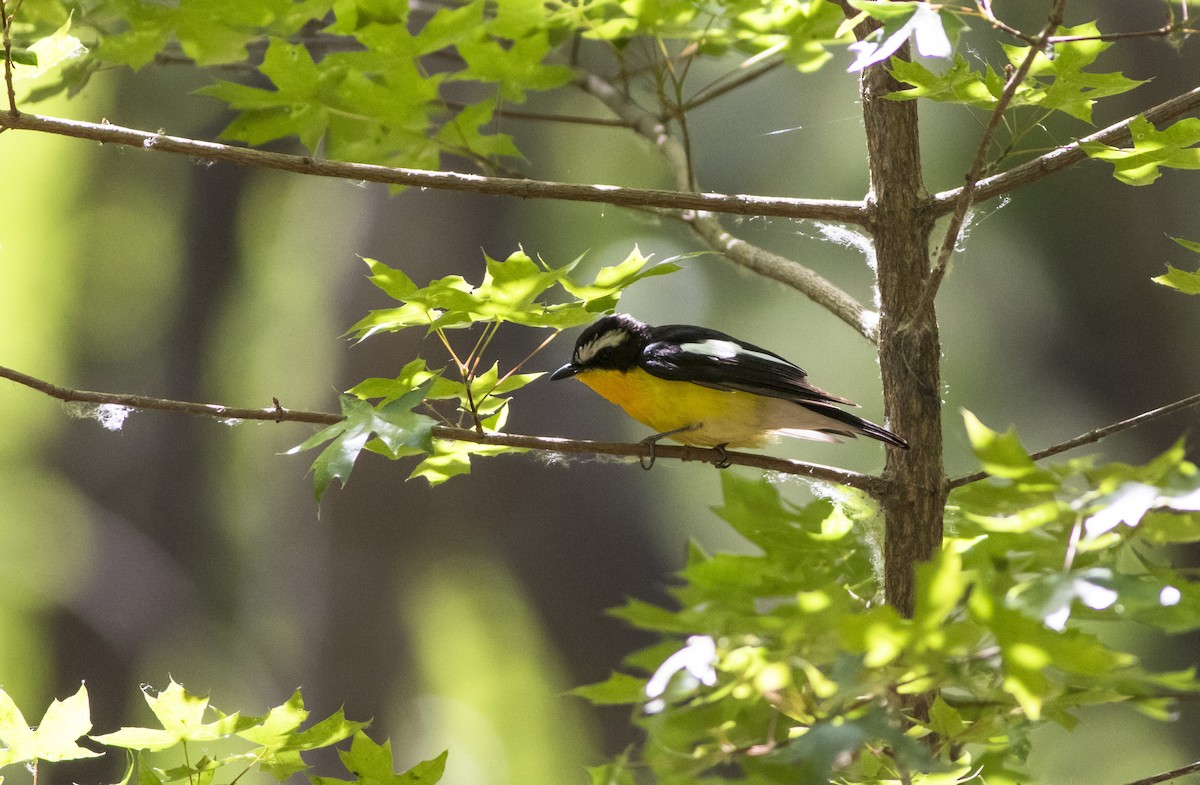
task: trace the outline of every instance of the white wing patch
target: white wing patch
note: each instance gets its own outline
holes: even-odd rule
[[[591,360],[603,349],[618,346],[625,342],[630,336],[629,332],[623,329],[616,329],[602,333],[578,348],[575,353],[574,363],[585,364]]]
[[[777,357],[765,353],[750,350],[733,341],[716,339],[708,339],[701,342],[681,343],[680,348],[685,352],[720,359],[732,359],[738,356],[750,356],[773,363],[792,367],[791,363],[784,361]]]

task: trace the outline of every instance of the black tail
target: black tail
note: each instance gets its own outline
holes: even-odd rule
[[[809,402],[804,402],[805,406],[824,415],[850,426],[852,435],[860,434],[906,450],[910,447],[907,441],[883,427],[874,423],[833,406],[824,406],[818,407]]]

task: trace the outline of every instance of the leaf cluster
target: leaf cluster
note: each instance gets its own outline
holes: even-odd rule
[[[14,52],[18,62],[45,61],[18,71],[55,74],[28,96],[35,101],[63,89],[77,91],[100,66],[116,63],[138,69],[150,63],[188,61],[204,66],[224,66],[223,76],[197,93],[220,100],[237,113],[223,137],[255,146],[294,137],[312,154],[343,161],[437,170],[442,154],[457,155],[484,170],[507,172],[523,156],[512,137],[500,130],[499,117],[534,94],[552,91],[578,80],[581,61],[657,105],[662,118],[683,124],[686,111],[780,63],[808,73],[827,63],[836,47],[848,45],[858,56],[850,71],[888,60],[895,78],[910,86],[891,95],[896,100],[923,98],[991,111],[1005,92],[1007,75],[1031,54],[1031,45],[1000,46],[1000,61],[976,66],[957,53],[947,68],[926,64],[951,56],[969,17],[980,15],[976,4],[852,0],[848,5],[860,13],[848,20],[842,4],[827,0],[788,0],[766,4],[752,0],[628,2],[621,0],[566,1],[480,0],[429,8],[395,0],[189,0],[167,4],[149,0],[45,0],[20,14]],[[1052,46],[1035,53],[1026,79],[1014,89],[1007,110],[1013,145],[1055,112],[1090,123],[1096,102],[1143,84],[1120,73],[1093,71],[1097,58],[1113,44],[1090,22],[1056,30]],[[1095,145],[1088,153],[1115,162],[1119,179],[1137,184],[1153,181],[1159,165],[1196,168],[1194,127],[1181,122],[1124,151]],[[697,89],[683,90],[693,62],[736,54],[739,65]],[[911,38],[921,58],[891,57]],[[877,28],[856,43],[868,19]],[[73,18],[82,39],[66,33]],[[1188,35],[1193,30],[1181,25],[1170,32]],[[1020,125],[1013,117],[1026,109]]]
[[[630,782],[635,766],[648,765],[662,782],[693,783],[717,772],[739,772],[757,782],[954,782],[975,772],[993,784],[1028,781],[1022,769],[1031,730],[1050,721],[1071,729],[1086,706],[1119,702],[1156,718],[1168,719],[1175,699],[1200,691],[1194,672],[1152,673],[1102,631],[1109,625],[1132,624],[1168,635],[1200,628],[1200,588],[1166,559],[1172,546],[1200,541],[1200,475],[1179,444],[1143,466],[1072,461],[1045,468],[1036,466],[1013,433],[997,433],[967,414],[968,435],[988,478],[955,490],[948,509],[948,536],[938,557],[920,570],[915,616],[903,619],[879,597],[880,524],[868,499],[840,490],[801,507],[787,502],[769,481],[723,474],[724,505],[715,510],[758,550],[754,555],[708,554],[693,545],[672,610],[633,600],[614,613],[632,624],[664,634],[666,641],[627,657],[624,671],[575,692],[598,703],[630,703],[649,738],[640,752],[595,770],[608,781]]]
[[[1057,36],[1076,39],[1053,44],[1050,52],[1037,52],[1027,78],[1016,90],[1010,102],[1010,107],[1037,107],[1050,112],[1060,112],[1091,124],[1092,111],[1098,99],[1127,92],[1143,84],[1144,80],[1131,79],[1118,72],[1101,73],[1088,70],[1112,43],[1099,40],[1100,32],[1095,23],[1087,23],[1074,27],[1059,27]],[[922,97],[984,109],[994,108],[1004,90],[1007,77],[988,64],[976,71],[962,55],[956,55],[952,66],[942,74],[936,73],[919,62],[892,60],[892,71],[897,80],[913,86],[892,94],[891,99],[900,100]],[[1030,55],[1030,46],[1002,46],[1008,68],[1016,68]]]
[[[145,699],[159,727],[125,727],[111,733],[87,736],[92,727],[87,690],[83,685],[72,697],[51,703],[37,727],[32,729],[5,691],[0,689],[0,767],[17,764],[31,765],[98,756],[119,750],[127,752],[128,764],[120,785],[159,785],[185,781],[190,785],[237,782],[254,770],[281,782],[302,773],[315,785],[414,785],[432,785],[442,778],[447,752],[397,774],[388,740],[378,745],[363,732],[368,724],[347,720],[340,710],[326,719],[304,726],[309,718],[300,690],[262,716],[222,713],[210,705],[207,698],[189,693],[172,679],[168,687],[157,694],[144,690]],[[338,757],[352,778],[340,779],[312,774],[306,756],[332,746],[350,738],[349,749],[338,749]],[[101,752],[79,744],[82,738],[108,750]]]
[[[67,21],[69,7],[86,30],[92,55],[71,65],[34,98],[44,98],[64,89],[76,91],[105,63],[140,69],[149,64],[184,61],[244,70],[245,78],[217,80],[197,93],[223,101],[238,114],[222,135],[254,146],[293,137],[309,150],[337,160],[436,170],[442,153],[460,156],[487,168],[522,157],[512,137],[496,128],[500,108],[525,103],[530,94],[558,89],[575,77],[574,57],[567,50],[579,38],[600,43],[620,69],[628,65],[628,43],[635,37],[677,43],[676,48],[711,56],[733,51],[758,57],[776,56],[804,71],[815,70],[830,58],[829,45],[851,40],[838,29],[844,15],[836,3],[820,0],[765,5],[747,0],[709,4],[684,0],[636,5],[615,0],[533,3],[523,0],[474,0],[430,9],[399,0],[188,0],[168,4],[149,0],[89,0],[79,3],[45,0],[42,11],[22,14],[25,33],[34,40],[48,34],[47,24]],[[657,61],[655,73],[672,67]]]
[[[590,283],[574,282],[569,276],[582,259],[555,268],[532,259],[522,250],[501,261],[486,256],[482,280],[475,285],[458,275],[447,276],[420,287],[403,272],[372,259],[365,260],[371,272],[369,280],[400,305],[372,311],[349,330],[357,340],[418,327],[438,341],[450,360],[453,376],[446,376],[447,368],[430,368],[426,359],[419,357],[407,363],[395,378],[366,378],[341,398],[342,421],[323,429],[289,452],[294,453],[326,445],[313,464],[314,489],[318,502],[334,480],[344,485],[363,448],[392,459],[424,455],[409,477],[422,477],[434,485],[470,471],[470,457],[518,452],[519,448],[433,438],[433,428],[439,424],[473,428],[481,433],[502,431],[510,410],[510,394],[543,375],[517,371],[564,329],[583,324],[615,308],[623,289],[642,279],[675,271],[678,267],[670,262],[654,265],[635,247],[625,261],[600,269]],[[550,335],[522,361],[502,373],[498,361],[484,362],[491,344],[504,323],[550,331]],[[450,403],[449,412],[437,409],[436,402]],[[469,335],[466,342],[453,339],[459,332]]]

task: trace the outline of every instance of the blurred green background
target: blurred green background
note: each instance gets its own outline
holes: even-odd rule
[[[401,765],[450,749],[447,784],[491,785],[584,782],[581,769],[632,740],[626,710],[596,711],[563,691],[602,678],[645,639],[603,613],[629,596],[662,602],[691,537],[712,551],[745,547],[708,512],[719,496],[718,474],[708,467],[661,462],[652,472],[609,462],[508,457],[478,463],[472,475],[436,489],[404,481],[408,468],[367,455],[345,490],[332,490],[318,510],[305,472],[311,456],[280,455],[312,431],[290,423],[225,425],[202,418],[135,412],[118,432],[27,389],[5,382],[0,393],[0,682],[30,717],[87,681],[98,733],[147,719],[137,686],[166,687],[169,675],[225,710],[262,711],[301,687],[315,716],[344,707],[350,719],[374,718],[373,737],[391,736]],[[373,256],[422,280],[456,272],[478,280],[485,252],[501,259],[519,245],[557,266],[585,252],[592,267],[621,261],[635,242],[659,259],[698,248],[682,228],[615,208],[412,191],[391,198],[382,187],[195,163],[182,157],[13,131],[0,135],[0,164],[8,187],[0,222],[0,363],[63,385],[230,404],[335,410],[337,393],[364,377],[392,375],[419,350],[435,365],[444,358],[437,344],[387,334],[353,346],[340,335],[368,309],[386,305],[357,256]],[[979,207],[941,296],[947,465],[952,474],[974,469],[957,412],[966,407],[994,428],[1014,424],[1033,449],[1200,391],[1200,302],[1150,283],[1168,261],[1191,270],[1195,264],[1167,235],[1200,239],[1200,178],[1171,170],[1147,189],[1121,187],[1100,164],[1089,164]],[[817,75],[774,74],[699,110],[690,122],[699,182],[711,191],[857,199],[865,192],[864,146],[856,86],[844,53]],[[819,386],[861,402],[869,419],[881,418],[878,371],[872,349],[849,328],[796,295],[709,255],[688,259],[680,273],[650,280],[627,295],[621,306],[648,322],[699,322],[774,349],[805,367]],[[1050,730],[1032,765],[1043,782],[1126,782],[1197,758],[1195,714],[1169,727],[1111,708],[1074,734]],[[32,107],[40,113],[213,139],[229,119],[217,102],[186,95],[207,77],[184,67],[103,71],[79,98]],[[530,158],[530,176],[668,188],[670,179],[650,148],[617,130],[501,120]],[[517,397],[509,427],[522,433],[635,440],[645,431],[581,385],[539,382]],[[834,230],[807,222],[729,219],[730,231],[809,264],[865,302],[873,298],[870,272],[860,251]],[[1195,40],[1179,54],[1157,41],[1131,41],[1102,58],[1101,67],[1154,81],[1100,108],[1100,127],[1196,85],[1200,67]],[[930,190],[959,185],[980,131],[980,120],[962,109],[925,105],[922,133]],[[1200,412],[1191,411],[1104,442],[1096,450],[1108,459],[1143,461],[1200,425]],[[781,444],[779,454],[871,472],[882,465],[875,442],[833,445]],[[1117,1],[1071,4],[1077,21],[1098,16],[1120,30],[1148,27],[1160,3]],[[1196,639],[1156,640],[1135,630],[1147,660],[1161,668],[1196,665]],[[521,358],[541,337],[514,329],[497,343],[504,363]],[[560,96],[533,109],[596,114],[585,96]],[[551,370],[568,355],[572,334],[539,355],[535,370]],[[63,765],[51,781],[97,781],[105,772]],[[1048,124],[1045,140],[1067,141],[1083,127]]]

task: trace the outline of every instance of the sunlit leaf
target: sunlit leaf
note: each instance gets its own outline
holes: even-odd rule
[[[81,746],[76,742],[91,730],[90,707],[86,687],[82,684],[75,694],[65,699],[52,701],[36,728],[31,728],[7,692],[0,688],[0,745],[0,766],[33,761],[62,761],[96,757],[103,754]]]
[[[1168,273],[1151,279],[1155,282],[1191,295],[1200,294],[1200,269],[1193,273],[1188,272],[1167,264]],[[1200,242],[1193,241],[1173,236],[1174,241],[1181,246],[1195,253],[1200,253]]]
[[[185,741],[211,741],[232,735],[254,724],[254,718],[244,718],[237,714],[219,716],[213,721],[205,722],[205,715],[209,710],[208,699],[189,693],[178,683],[172,681],[168,687],[155,695],[148,689],[144,690],[145,699],[162,728],[126,727],[112,733],[92,737],[95,741],[106,745],[148,751],[163,750]]]
[[[1133,146],[1129,148],[1117,148],[1097,142],[1083,142],[1080,146],[1088,156],[1114,165],[1114,177],[1128,185],[1147,185],[1157,180],[1163,167],[1192,170],[1200,168],[1200,118],[1184,118],[1160,131],[1140,115],[1129,123]]]
[[[963,416],[968,436],[975,454],[985,471],[992,476],[1010,479],[1024,479],[1039,470],[1018,439],[1013,428],[1002,434],[987,427],[971,412],[963,410]]]
[[[934,5],[922,2],[882,2],[878,0],[849,0],[851,5],[880,21],[882,25],[872,36],[850,45],[849,49],[858,55],[848,70],[855,72],[886,60],[912,37],[919,55],[925,57],[948,57],[952,54],[953,48],[941,15]]]
[[[396,773],[390,741],[377,744],[360,731],[354,735],[349,751],[339,751],[339,757],[348,771],[355,775],[355,780],[345,780],[329,777],[311,777],[314,785],[400,785],[435,785],[443,775],[448,752],[444,752],[435,758],[421,762],[401,773]]]

